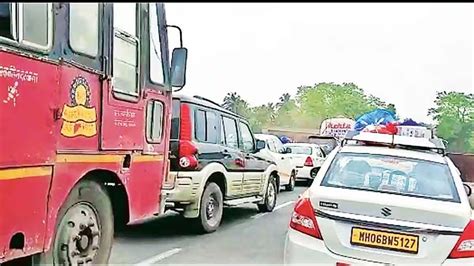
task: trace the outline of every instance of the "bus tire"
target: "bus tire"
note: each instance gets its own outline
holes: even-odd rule
[[[55,265],[102,264],[107,264],[110,256],[113,242],[114,230],[114,224],[113,211],[110,199],[104,187],[92,180],[85,180],[80,182],[75,186],[62,206],[58,214],[56,226],[50,249],[46,252],[35,256],[33,259],[33,265],[42,264]]]

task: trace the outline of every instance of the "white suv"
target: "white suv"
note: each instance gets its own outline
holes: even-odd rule
[[[293,160],[293,154],[287,153],[287,152],[283,144],[278,137],[274,135],[264,134],[255,134],[256,139],[266,142],[266,147],[258,152],[256,155],[267,160],[274,162],[277,166],[279,179],[277,183],[278,183],[278,187],[284,186],[287,191],[293,191],[295,186],[296,176],[296,165]]]
[[[459,172],[450,159],[444,155],[444,146],[439,139],[418,138],[370,133],[359,133],[348,137],[345,142],[330,153],[310,188],[302,195],[296,204],[291,219],[286,241],[284,258],[286,264],[303,263],[318,263],[334,265],[429,265],[474,265],[474,217]]]

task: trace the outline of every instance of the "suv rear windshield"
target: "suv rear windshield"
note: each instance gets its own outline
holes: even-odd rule
[[[295,146],[287,145],[286,147],[290,149],[292,154],[298,154],[311,155],[312,153],[312,149],[311,147],[303,146]]]
[[[382,155],[350,153],[339,153],[335,158],[321,184],[323,186],[337,187],[381,192],[434,199],[438,200],[460,202],[458,194],[449,167],[445,164],[421,160]]]

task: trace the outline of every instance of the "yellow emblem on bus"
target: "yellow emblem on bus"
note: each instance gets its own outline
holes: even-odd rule
[[[65,104],[62,113],[62,118],[63,122],[61,130],[61,134],[67,137],[74,137],[78,136],[91,137],[97,135],[97,127],[96,108],[90,106],[91,96],[91,92],[86,78],[80,77],[75,78],[72,84],[70,93],[71,105]]]

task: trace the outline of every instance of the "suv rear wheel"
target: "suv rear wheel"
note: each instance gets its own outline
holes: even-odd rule
[[[221,222],[223,211],[223,195],[221,190],[217,184],[213,182],[211,182],[206,185],[201,200],[199,213],[199,217],[194,220],[195,224],[200,232],[209,233],[216,231],[219,226]]]
[[[258,204],[258,208],[260,212],[272,212],[276,204],[277,194],[277,187],[274,175],[270,175],[268,183],[267,190],[265,194],[265,199],[263,204]]]

